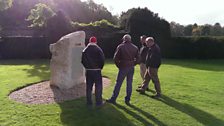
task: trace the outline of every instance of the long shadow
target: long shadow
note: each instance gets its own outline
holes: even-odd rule
[[[115,106],[107,104],[100,108],[95,107],[89,108],[86,106],[84,97],[77,100],[69,101],[63,103],[59,103],[61,110],[60,118],[63,124],[63,125],[70,126],[136,126],[136,125],[132,123],[129,119],[127,119],[123,113],[118,110]]]
[[[199,60],[193,59],[189,60],[185,59],[163,59],[163,64],[172,65],[174,65],[184,67],[196,69],[200,70],[217,71],[224,71],[224,60],[222,59],[205,60]]]
[[[224,121],[215,117],[215,116],[200,109],[194,107],[188,104],[184,104],[174,100],[164,95],[162,95],[162,97],[158,99],[155,100],[158,100],[171,107],[175,108],[175,109],[184,113],[190,116],[195,119],[199,122],[206,126],[224,126]],[[147,94],[143,94],[146,95],[144,96],[151,97],[151,96]]]
[[[165,124],[156,118],[152,115],[146,112],[141,109],[140,109],[137,107],[133,105],[129,106],[131,107],[145,116],[156,123],[157,125],[162,126],[166,126],[166,124]]]
[[[72,91],[68,91],[71,89],[64,90],[54,86],[50,86],[54,94],[54,99],[56,103],[60,106],[61,111],[60,115],[60,119],[63,125],[70,126],[125,126],[127,125],[132,126],[136,126],[136,125],[132,123],[129,119],[127,119],[123,113],[114,106],[109,104],[105,104],[104,106],[100,107],[93,106],[89,108],[86,104],[86,98],[81,96],[85,96],[85,87],[82,85],[78,85],[74,88],[78,88],[79,91],[76,92]],[[70,98],[68,97],[74,97],[74,95],[81,97],[75,100],[68,99]],[[93,96],[93,102],[94,100],[94,94]],[[68,100],[64,102],[61,102],[65,100]]]
[[[134,112],[131,111],[127,108],[118,104],[116,104],[117,107],[123,110],[127,113],[132,116],[136,119],[143,123],[145,126],[153,126],[153,124],[149,122],[145,119],[139,115]],[[157,125],[162,126],[167,126],[162,122],[160,121],[152,115],[140,109],[133,105],[130,105],[130,107],[144,115],[145,117],[151,120],[157,124]]]
[[[42,80],[49,80],[50,75],[49,64],[43,63],[37,63],[39,64],[34,64],[30,65],[32,66],[32,69],[22,69],[28,73],[28,77],[38,77]]]

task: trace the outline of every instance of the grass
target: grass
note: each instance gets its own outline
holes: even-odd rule
[[[133,92],[131,102],[132,106],[127,106],[124,104],[125,90],[125,83],[123,83],[117,102],[117,106],[106,104],[102,109],[87,109],[85,105],[85,98],[82,98],[58,104],[40,105],[27,105],[13,101],[8,98],[8,94],[13,90],[31,83],[49,79],[50,73],[48,60],[2,60],[0,63],[0,126],[40,126],[44,125],[49,126],[63,125],[68,126],[146,126],[156,125],[162,126],[223,126],[224,124],[224,90],[224,60],[163,60],[163,64],[159,70],[159,75],[161,83],[162,91],[164,95],[160,100],[153,99],[149,96],[153,95],[154,89],[153,84],[150,83],[150,89],[153,90],[143,95],[138,94],[135,90],[136,86],[142,82],[139,73],[139,66],[136,67],[135,72],[133,86]],[[111,97],[117,73],[117,69],[111,61],[108,60],[103,70],[103,74],[112,80],[111,86],[103,91],[103,96],[105,99]]]

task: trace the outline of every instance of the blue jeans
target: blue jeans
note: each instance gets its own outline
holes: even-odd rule
[[[127,81],[126,90],[126,94],[125,101],[130,101],[130,99],[132,92],[132,86],[134,71],[134,66],[132,67],[125,68],[119,69],[119,70],[115,86],[112,97],[111,98],[112,101],[116,101],[117,96],[118,97],[120,90],[122,84],[126,76],[126,83]]]
[[[95,82],[95,95],[96,105],[101,105],[102,103],[102,79],[101,70],[87,70],[86,73],[86,93],[87,103],[88,105],[92,105],[92,89]]]

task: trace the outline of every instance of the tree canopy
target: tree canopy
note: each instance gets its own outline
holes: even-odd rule
[[[36,4],[34,9],[31,9],[30,14],[27,19],[27,21],[31,21],[33,23],[29,26],[32,27],[46,27],[47,23],[48,20],[55,15],[55,12],[49,7],[45,4],[39,3],[37,4]]]
[[[116,17],[111,14],[107,9],[107,8],[102,5],[94,3],[94,1],[92,0],[88,0],[87,2],[83,2],[79,0],[16,0],[12,2],[12,0],[0,0],[0,17],[1,17],[0,24],[5,27],[22,27],[24,28],[30,25],[25,19],[31,20],[30,18],[32,18],[36,17],[36,19],[32,19],[33,23],[35,23],[33,25],[37,26],[37,22],[41,22],[45,20],[43,15],[47,16],[48,15],[43,13],[47,12],[51,12],[50,13],[54,12],[63,11],[67,17],[71,20],[75,22],[79,22],[88,23],[100,20],[105,19],[114,24],[118,21],[117,20]],[[36,14],[37,14],[41,15],[41,12],[42,14],[42,16],[37,18]],[[43,8],[44,12],[42,12],[41,11]],[[35,6],[38,4],[38,7]]]
[[[185,25],[187,26],[181,25],[178,23],[172,22],[170,23],[172,36],[220,36],[224,35],[224,27],[221,26],[220,23],[216,23],[213,25],[208,24],[200,25],[196,24],[196,23],[192,25],[193,24]]]
[[[132,34],[141,35],[143,34],[156,37],[162,36],[165,37],[169,37],[170,35],[170,31],[169,24],[166,20],[159,17],[157,13],[154,13],[147,8],[134,8],[130,9],[126,12],[122,13],[121,17],[120,18],[120,24],[122,28],[124,28]]]
[[[0,0],[0,11],[6,10],[12,6],[13,1],[11,0]]]

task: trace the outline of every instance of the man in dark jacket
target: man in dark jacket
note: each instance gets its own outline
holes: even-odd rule
[[[146,71],[145,75],[144,80],[142,84],[142,87],[136,90],[137,91],[141,92],[139,93],[144,93],[146,89],[148,86],[149,81],[152,79],[153,82],[155,87],[156,93],[156,95],[152,97],[159,98],[161,96],[161,92],[160,83],[158,76],[158,68],[160,67],[161,63],[161,54],[159,46],[155,43],[153,38],[152,37],[148,37],[146,40],[146,43],[149,48],[146,60],[147,73]]]
[[[95,92],[96,102],[96,106],[100,106],[103,104],[102,99],[102,79],[101,70],[103,69],[104,63],[105,57],[104,59],[104,54],[101,48],[97,45],[97,41],[96,37],[92,37],[89,39],[89,43],[82,53],[82,63],[86,70],[86,89],[87,105],[92,105],[92,90],[94,82],[95,84]]]
[[[110,99],[106,100],[107,102],[115,104],[116,102],[116,98],[118,97],[120,90],[120,88],[126,76],[126,78],[127,85],[126,92],[127,94],[125,98],[125,103],[128,105],[130,105],[130,101],[132,90],[132,85],[134,70],[134,66],[138,63],[139,57],[138,49],[135,45],[131,43],[131,36],[127,34],[123,36],[123,42],[118,46],[114,55],[114,60],[116,65],[119,69],[116,82],[113,93],[112,97]]]

